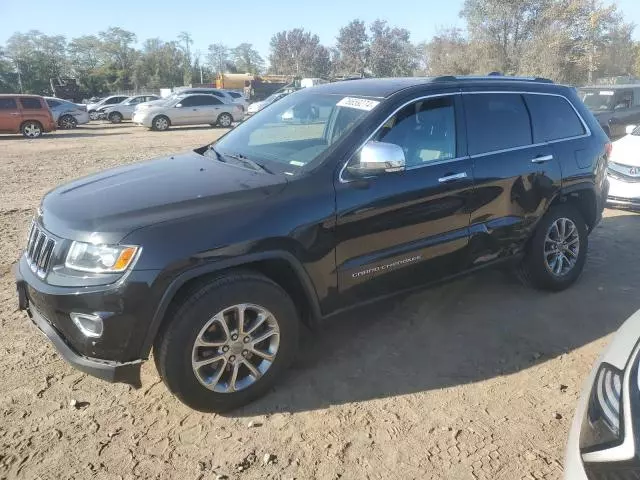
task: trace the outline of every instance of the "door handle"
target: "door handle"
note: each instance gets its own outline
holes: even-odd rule
[[[15,116],[20,115],[20,113],[18,112],[11,112],[10,115]]]
[[[445,183],[465,178],[467,177],[467,173],[465,172],[461,172],[463,173],[454,174],[443,177],[442,177],[438,179],[439,183]]]
[[[540,156],[536,157],[531,160],[532,163],[544,163],[553,160],[553,155],[548,155],[544,156]]]

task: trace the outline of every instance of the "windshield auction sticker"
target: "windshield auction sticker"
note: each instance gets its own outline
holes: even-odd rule
[[[345,97],[337,103],[337,106],[353,108],[362,110],[369,111],[376,107],[380,103],[379,101],[360,98],[352,97]]]

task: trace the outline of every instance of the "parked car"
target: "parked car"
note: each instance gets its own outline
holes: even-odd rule
[[[127,95],[112,95],[114,96],[109,96],[95,103],[91,103],[87,105],[87,109],[89,116],[91,120],[99,120],[99,114],[98,110],[100,107],[117,104],[129,98]]]
[[[615,85],[596,87],[587,87],[579,89],[581,98],[595,116],[605,132],[613,140],[625,135],[625,129],[628,124],[640,125],[640,84],[633,85]]]
[[[140,111],[170,102],[179,97],[190,94],[206,94],[213,95],[224,103],[234,103],[233,97],[223,90],[212,88],[197,88],[183,88],[177,89],[170,95],[166,97],[153,101],[142,103],[136,107],[135,112]]]
[[[42,200],[16,273],[19,304],[73,366],[106,380],[140,384],[140,366],[154,348],[154,361],[166,386],[184,403],[201,411],[222,411],[239,407],[268,392],[296,356],[300,324],[312,326],[337,312],[483,268],[512,262],[530,285],[551,291],[565,290],[579,278],[587,257],[588,236],[600,220],[608,190],[606,168],[610,147],[608,138],[573,90],[544,80],[448,77],[431,78],[369,79],[320,85],[291,94],[244,122],[213,143],[188,152],[121,167],[79,179],[49,192]],[[189,95],[146,116],[144,124],[166,129],[173,112],[191,109],[184,102],[213,96]],[[284,111],[318,111],[313,123],[282,121]]]
[[[265,99],[261,101],[255,102],[250,104],[247,109],[247,114],[252,115],[263,109],[269,105],[285,97],[289,93],[283,92],[279,92],[271,95]]]
[[[595,364],[586,382],[573,419],[566,450],[564,476],[565,480],[578,480],[611,479],[630,480],[640,478],[640,397],[639,392],[640,310],[629,318],[617,331],[609,345]]]
[[[43,97],[34,95],[10,94],[0,94],[0,133],[8,133],[12,134],[19,133],[28,138],[35,138],[39,137],[44,133],[54,131],[56,126],[52,113]]]
[[[232,103],[224,103],[214,95],[196,94],[175,96],[163,103],[152,106],[143,110],[136,110],[132,119],[134,123],[159,131],[167,130],[172,126],[208,124],[213,126],[230,127],[234,121],[241,121],[243,117],[243,112],[240,106]]]
[[[69,101],[53,97],[45,97],[46,102],[52,113],[57,126],[62,129],[72,129],[81,124],[85,124],[89,122],[89,116],[85,105],[81,104],[77,104]]]
[[[155,101],[160,99],[159,95],[146,94],[142,95],[138,95],[130,97],[120,103],[113,105],[109,105],[103,106],[98,109],[99,117],[109,120],[112,123],[120,123],[124,120],[131,120],[135,109],[137,105],[147,102]]]
[[[246,99],[243,94],[238,92],[226,90],[226,91],[232,99],[232,102],[241,106],[243,110],[243,112],[246,112],[249,105],[248,101]]]
[[[614,142],[607,172],[610,184],[610,188],[608,198],[608,203],[618,206],[631,207],[640,207],[640,126],[631,125],[626,127],[626,131],[627,135]]]

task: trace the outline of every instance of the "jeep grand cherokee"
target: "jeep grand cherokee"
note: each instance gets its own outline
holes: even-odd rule
[[[154,350],[154,362],[168,389],[186,404],[201,411],[223,411],[243,405],[268,391],[295,357],[300,323],[312,325],[333,314],[382,297],[508,261],[515,262],[522,278],[536,287],[559,292],[577,281],[587,257],[588,235],[600,220],[608,187],[606,169],[610,146],[607,136],[572,89],[546,80],[498,77],[468,78],[447,76],[438,78],[368,79],[328,84],[298,91],[273,104],[211,144],[192,151],[105,171],[56,188],[44,197],[30,231],[26,250],[15,270],[20,305],[66,359],[78,369],[107,380],[140,384],[140,365]]]

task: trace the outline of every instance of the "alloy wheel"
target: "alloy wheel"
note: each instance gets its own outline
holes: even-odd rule
[[[24,127],[23,130],[24,136],[31,138],[35,138],[40,136],[42,132],[42,131],[41,127],[37,124],[32,122],[28,122]]]
[[[169,124],[167,119],[163,117],[159,117],[161,118],[156,119],[154,123],[157,130],[164,130],[168,129]]]
[[[238,304],[227,308],[218,313],[209,320],[199,332],[192,349],[192,369],[198,380],[207,389],[220,393],[231,393],[246,389],[260,379],[272,365],[278,352],[280,337],[279,325],[274,315],[263,307],[252,304]]]
[[[558,218],[549,228],[545,237],[544,246],[544,250],[545,266],[553,275],[561,277],[567,274],[573,269],[577,262],[580,246],[580,239],[578,229],[573,221],[567,218]]]
[[[73,117],[69,115],[65,115],[60,119],[59,124],[62,129],[72,129],[76,127],[77,126],[77,122],[74,117]]]
[[[222,114],[219,119],[219,122],[222,127],[229,127],[232,123],[232,119],[230,115],[226,114]]]

